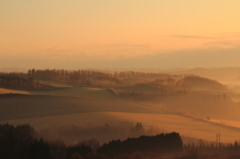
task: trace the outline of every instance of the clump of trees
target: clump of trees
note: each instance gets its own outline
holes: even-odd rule
[[[34,80],[33,79],[32,77],[28,77],[26,74],[22,73],[0,73],[0,87],[6,88],[21,89],[33,90],[36,89],[49,89],[54,88],[51,86],[42,84]]]
[[[131,71],[118,71],[112,72],[93,70],[76,70],[54,69],[43,69],[45,70],[37,69],[29,69],[27,73],[0,73],[0,87],[14,88],[21,89],[33,89],[46,87],[48,86],[38,82],[37,81],[41,80],[48,81],[63,82],[73,84],[77,84],[83,86],[89,86],[93,85],[102,86],[110,86],[127,85],[137,83],[141,83],[144,81],[148,80],[152,81],[156,80],[156,82],[163,84],[174,84],[176,80],[182,77],[182,75],[173,75],[162,73],[145,72]]]
[[[27,156],[23,153],[25,152],[29,152],[30,148],[30,144],[33,143],[34,139],[35,132],[33,128],[29,125],[26,124],[22,125],[14,126],[7,123],[5,124],[1,124],[0,127],[0,158],[4,158],[8,159],[12,158],[13,159],[21,157],[25,157]]]
[[[177,81],[176,85],[179,86],[189,88],[198,88],[207,89],[222,90],[226,90],[226,87],[220,83],[218,81],[207,78],[194,75],[190,75],[186,76],[180,80]]]
[[[113,140],[108,143],[101,146],[99,142],[95,139],[88,140],[84,140],[74,145],[66,146],[63,142],[59,141],[55,141],[47,142],[42,138],[37,138],[36,133],[32,127],[27,124],[14,126],[7,123],[0,125],[0,158],[7,159],[43,159],[41,158],[50,159],[81,159],[79,158],[88,159],[102,159],[114,157],[124,153],[130,154],[134,153],[138,151],[145,151],[168,152],[182,149],[182,141],[178,133],[161,134],[154,136],[143,136],[135,138],[129,138],[123,141],[117,140]],[[141,122],[136,124],[136,129],[142,130],[142,126]]]
[[[59,140],[48,142],[41,138],[37,138],[36,133],[30,125],[26,124],[14,126],[7,123],[5,124],[0,124],[0,158],[5,159],[71,159],[136,159],[162,158],[175,159],[185,159],[189,158],[193,159],[204,158],[233,158],[240,158],[240,144],[236,141],[233,143],[226,144],[220,143],[211,143],[200,140],[198,144],[183,144],[182,140],[179,134],[175,132],[155,135],[153,136],[143,136],[132,138],[128,138],[124,140],[113,140],[108,143],[106,143],[101,146],[98,140],[94,139],[81,141],[76,144],[67,146],[63,142]],[[141,130],[142,130],[142,123],[137,123],[135,128]]]
[[[104,154],[108,156],[114,156],[118,155],[122,153],[131,153],[139,151],[144,152],[152,152],[165,153],[174,152],[178,151],[182,149],[183,145],[180,135],[178,133],[172,132],[174,133],[161,134],[154,136],[141,136],[137,138],[127,138],[129,139],[123,141],[117,140],[110,141],[108,144],[105,144],[97,151]]]
[[[165,83],[174,83],[176,78],[180,78],[182,76],[180,75],[173,75],[162,73],[145,72],[131,71],[119,71],[111,72],[92,70],[71,70],[57,69],[59,70],[53,69],[47,69],[43,70],[29,69],[27,75],[32,78],[34,79],[41,80],[48,80],[60,82],[76,82],[87,85],[94,84],[101,84],[103,83],[119,85],[120,84],[126,84],[124,81],[134,80],[143,78],[153,80],[158,79],[157,81]]]
[[[181,75],[175,75],[163,73],[149,72],[127,71],[118,71],[112,72],[92,70],[75,70],[53,69],[43,69],[45,70],[37,69],[29,69],[27,73],[0,73],[0,87],[4,87],[22,89],[33,89],[40,88],[51,87],[35,81],[43,80],[48,81],[63,82],[71,84],[77,84],[83,86],[89,86],[93,85],[102,86],[116,86],[131,85],[138,84],[140,88],[141,86],[148,90],[148,86],[151,89],[156,88],[154,92],[158,91],[162,94],[168,94],[174,91],[173,87],[193,88],[194,87],[222,90],[226,89],[223,85],[218,82],[217,81],[202,77],[193,75],[188,75],[184,77],[180,74]]]

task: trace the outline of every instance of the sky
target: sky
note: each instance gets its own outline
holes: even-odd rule
[[[157,68],[163,69],[168,68],[218,67],[229,67],[236,66],[240,67],[240,13],[239,8],[240,4],[240,0],[138,0],[67,0],[0,0],[0,68],[37,68],[41,69],[50,68],[80,69],[87,68]]]

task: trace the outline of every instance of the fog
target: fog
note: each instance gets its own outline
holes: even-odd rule
[[[8,123],[16,125],[26,123],[32,125],[39,135],[50,141],[59,140],[64,142],[69,145],[79,142],[83,140],[96,139],[102,144],[106,143],[112,140],[119,139],[123,140],[129,137],[137,137],[141,135],[153,135],[164,132],[170,132],[175,131],[179,132],[184,139],[184,143],[188,143],[195,142],[201,139],[207,142],[211,142],[215,141],[215,134],[220,131],[223,137],[222,142],[227,143],[233,140],[237,140],[240,127],[239,111],[240,107],[239,102],[240,98],[238,85],[239,79],[238,74],[239,68],[196,68],[192,69],[172,69],[166,70],[136,69],[131,71],[113,70],[83,70],[47,69],[43,70],[35,69],[31,69],[22,73],[0,73],[0,108],[1,106],[0,119],[1,123]],[[137,122],[142,124],[141,130],[135,131]],[[192,129],[193,125],[199,125],[199,127]]]

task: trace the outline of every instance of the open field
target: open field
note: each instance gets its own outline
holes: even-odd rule
[[[215,141],[217,132],[221,134],[221,142],[231,143],[240,140],[240,128],[235,128],[230,126],[238,126],[237,121],[233,122],[239,113],[238,105],[234,105],[228,97],[232,97],[228,91],[217,90],[210,90],[203,88],[197,87],[186,93],[174,93],[180,89],[171,85],[149,83],[149,82],[141,84],[121,86],[116,86],[111,89],[106,86],[102,88],[86,87],[81,87],[76,83],[72,85],[53,81],[39,81],[43,84],[46,84],[55,87],[48,90],[34,91],[24,91],[0,88],[0,98],[0,123],[8,122],[15,125],[27,123],[32,125],[35,129],[47,139],[58,138],[68,143],[72,143],[78,140],[87,139],[94,137],[98,139],[103,143],[113,139],[123,139],[128,137],[130,129],[138,122],[141,122],[146,130],[154,129],[154,133],[170,132],[174,131],[179,132],[182,136],[210,141]],[[140,92],[139,100],[147,96],[152,103],[151,96],[157,94],[155,104],[165,106],[165,111],[159,108],[142,105],[127,101],[129,98],[122,98],[120,92]],[[181,114],[176,112],[189,112],[188,116],[180,115]],[[208,117],[212,119],[210,121],[202,120],[202,119]],[[199,119],[189,117],[196,116],[203,118]],[[228,120],[232,120],[233,124],[229,124]],[[224,123],[218,124],[224,119]]]
[[[232,142],[236,140],[240,140],[240,129],[221,125],[202,120],[169,113],[164,111],[116,99],[90,98],[84,98],[56,96],[22,95],[16,95],[14,96],[4,96],[0,97],[0,122],[3,123],[8,122],[12,124],[18,124],[29,123],[38,131],[49,129],[69,127],[73,125],[83,127],[89,126],[96,127],[102,126],[107,123],[114,123],[127,122],[135,124],[137,122],[142,122],[145,128],[148,129],[153,126],[160,132],[170,132],[175,131],[180,133],[181,135],[211,141],[215,141],[215,136],[217,133],[221,133],[221,142]],[[91,133],[84,136],[84,137],[92,138]]]
[[[72,86],[65,83],[50,81],[37,80],[35,80],[38,82],[42,84],[44,84],[52,86],[56,88],[67,88],[72,87]]]
[[[83,98],[71,97],[55,96],[51,96],[29,95],[16,95],[10,96],[0,96],[0,108],[1,106],[0,119],[1,121],[6,120],[11,120],[27,118],[46,117],[50,116],[63,115],[94,112],[107,112],[105,111],[114,112],[121,112],[144,113],[157,113],[162,111],[157,111],[146,107],[116,99],[107,99]]]
[[[240,129],[230,127],[208,122],[205,122],[201,120],[190,119],[190,118],[177,115],[165,114],[159,114],[137,113],[115,112],[91,112],[89,113],[84,113],[64,115],[47,116],[43,117],[30,118],[26,118],[11,120],[3,120],[0,122],[8,122],[15,125],[23,123],[29,123],[38,131],[49,129],[60,128],[67,128],[73,126],[81,127],[86,128],[92,127],[93,128],[103,126],[107,123],[111,123],[112,124],[116,123],[125,122],[135,123],[139,121],[143,123],[145,128],[148,129],[152,126],[160,132],[179,132],[182,136],[189,137],[197,139],[201,139],[214,142],[217,133],[221,133],[221,141],[227,143],[231,143],[236,140],[240,140]],[[95,136],[89,136],[86,138],[91,138]]]
[[[24,94],[41,95],[60,96],[69,96],[82,97],[86,97],[103,98],[107,98],[115,96],[113,92],[108,89],[95,88],[89,87],[62,87],[51,90],[35,91],[26,91],[10,89],[0,88],[0,94],[8,94],[12,93],[17,94]]]
[[[32,94],[30,92],[26,91],[17,90],[11,89],[0,88],[0,94],[8,94],[12,93],[19,94]]]
[[[117,113],[111,113],[113,116],[133,122],[138,122],[140,119],[144,124],[145,126],[149,126],[153,125],[162,130],[166,132],[174,132],[172,131],[178,132],[182,135],[198,139],[201,139],[211,141],[215,141],[216,134],[219,133],[221,134],[221,141],[224,142],[231,142],[231,143],[236,140],[240,140],[240,129],[236,128],[232,128],[227,126],[224,126],[199,119],[195,119],[179,115],[171,114],[157,114],[135,113],[121,113],[115,112]]]
[[[85,87],[70,87],[68,88],[64,88],[52,90],[46,91],[31,91],[32,94],[39,95],[47,95],[64,96],[73,96],[88,97],[101,98],[105,98],[112,97],[113,95],[111,92],[106,89],[97,88]]]

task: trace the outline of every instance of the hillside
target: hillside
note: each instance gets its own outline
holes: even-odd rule
[[[133,72],[133,71],[109,73],[105,72],[81,70],[76,71],[58,70],[38,70],[32,69],[26,74],[10,74],[2,73],[3,79],[7,79],[8,74],[10,77],[20,77],[15,79],[11,78],[11,82],[6,83],[2,80],[5,88],[0,88],[0,123],[8,122],[15,124],[29,123],[34,126],[39,133],[47,139],[61,139],[68,143],[73,143],[79,138],[87,139],[94,137],[98,139],[102,142],[106,142],[115,139],[123,139],[135,135],[130,131],[134,129],[134,124],[138,122],[142,122],[147,133],[152,135],[161,132],[167,132],[176,131],[186,137],[195,138],[214,141],[216,133],[222,133],[222,142],[232,142],[238,138],[239,131],[237,123],[240,121],[239,106],[239,96],[229,91],[226,86],[215,80],[209,78],[193,75],[173,75],[162,73]],[[18,83],[22,83],[22,87],[15,87]],[[197,124],[197,128],[192,126]],[[26,84],[30,84],[31,88]]]
[[[220,90],[224,91],[225,90],[226,92],[227,88],[224,85],[219,82],[215,80],[211,80],[211,79],[198,76],[194,75],[189,75],[187,76],[186,76],[182,79],[177,81],[176,84],[177,86],[190,88],[191,89],[214,90]]]
[[[125,138],[129,135],[128,132],[131,127],[131,123],[142,122],[146,130],[153,132],[151,133],[176,131],[185,136],[207,140],[214,141],[216,132],[221,132],[222,136],[222,142],[231,142],[236,139],[240,131],[239,129],[212,123],[204,120],[201,120],[188,117],[141,105],[116,99],[107,99],[85,98],[67,97],[30,95],[18,95],[5,97],[7,96],[0,96],[0,123],[8,122],[13,124],[28,123],[34,126],[36,130],[45,135],[47,139],[51,139],[60,138],[66,140],[66,142],[71,143],[75,141],[76,137],[88,138],[97,137],[101,142],[105,142],[115,138]],[[192,125],[199,125],[193,128]],[[74,133],[74,131],[78,132],[79,134]],[[126,133],[118,133],[122,131]]]

